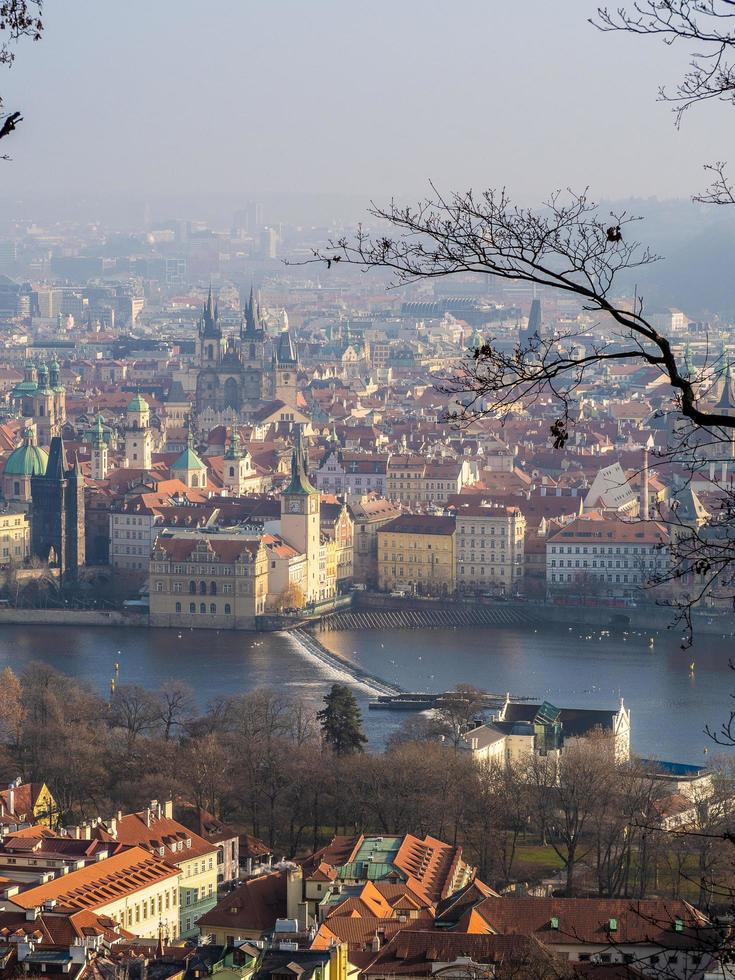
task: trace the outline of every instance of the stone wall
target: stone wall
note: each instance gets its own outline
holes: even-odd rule
[[[121,626],[144,627],[148,625],[148,613],[124,613],[117,611],[98,611],[76,610],[13,608],[0,608],[0,625],[48,625],[71,626]]]

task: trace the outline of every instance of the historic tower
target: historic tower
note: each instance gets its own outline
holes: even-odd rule
[[[39,444],[45,446],[49,445],[53,436],[57,435],[59,431],[56,410],[56,400],[55,395],[50,385],[48,368],[44,363],[38,369],[38,387],[33,396],[33,418],[36,425],[37,436]]]
[[[246,306],[240,333],[240,355],[242,367],[242,393],[244,401],[253,403],[264,399],[265,332],[263,328],[260,307],[251,288],[248,302]]]
[[[320,566],[320,494],[310,483],[307,474],[300,425],[296,430],[296,441],[292,456],[291,473],[291,481],[281,496],[281,536],[298,551],[306,555],[307,563],[307,577],[306,598],[307,602],[319,600]]]
[[[297,384],[298,358],[295,346],[291,337],[290,330],[286,329],[280,334],[274,355],[273,369],[274,373],[274,397],[285,404],[295,408],[297,399]]]
[[[108,447],[106,442],[102,415],[98,415],[91,433],[92,438],[91,445],[91,476],[96,481],[100,481],[105,480],[109,469],[108,458]]]
[[[221,401],[219,371],[225,351],[225,344],[220,325],[217,305],[213,302],[212,291],[210,287],[207,301],[203,309],[199,324],[197,347],[199,370],[197,378],[196,401],[197,411],[200,412],[207,408],[219,410]]]
[[[239,433],[236,428],[233,428],[229,444],[224,455],[223,472],[223,483],[231,494],[240,495],[244,493],[248,482],[254,476],[254,470],[250,453],[241,449]]]
[[[127,468],[150,469],[152,462],[152,435],[150,427],[150,412],[149,405],[140,394],[135,394],[127,406],[126,417],[125,446],[125,464]]]
[[[31,477],[32,525],[32,550],[33,554],[59,568],[61,579],[76,577],[78,570],[85,562],[85,520],[84,479],[77,459],[72,467],[67,466],[66,454],[62,436],[53,436],[51,442],[45,474]]]

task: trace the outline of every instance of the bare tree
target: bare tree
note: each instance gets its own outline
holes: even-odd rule
[[[192,716],[194,707],[193,691],[189,685],[177,679],[171,679],[164,682],[156,693],[155,698],[158,709],[158,720],[162,727],[164,740],[168,741],[176,729],[181,729]]]
[[[440,698],[435,709],[435,714],[441,731],[456,750],[459,746],[465,733],[474,725],[476,719],[483,709],[483,692],[474,686],[467,684],[457,684],[453,692],[448,692]]]
[[[9,666],[0,673],[0,745],[3,741],[9,742],[17,748],[20,743],[23,725],[26,715],[26,711],[23,704],[23,692],[21,682]]]
[[[111,703],[111,719],[114,725],[124,730],[128,746],[131,747],[142,734],[151,730],[155,727],[158,713],[158,709],[154,697],[147,691],[138,685],[121,685],[116,688]]]
[[[43,30],[43,24],[41,18],[42,0],[0,0],[0,65],[12,65],[15,56],[13,46],[19,40],[24,37],[39,40]],[[2,98],[0,96],[0,140],[11,135],[22,120],[20,111],[5,113]]]

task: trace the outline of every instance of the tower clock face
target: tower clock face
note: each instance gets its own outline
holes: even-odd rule
[[[302,509],[301,502],[298,498],[289,498],[288,503],[288,512],[296,514],[301,513]]]

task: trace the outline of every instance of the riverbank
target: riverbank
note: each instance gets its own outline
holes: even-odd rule
[[[438,600],[413,596],[401,597],[377,593],[359,592],[354,595],[353,609],[324,618],[317,628],[327,631],[392,629],[397,628],[423,628],[524,627],[538,628],[546,625],[591,627],[595,629],[636,630],[643,631],[684,630],[682,624],[677,624],[677,609],[649,603],[626,607],[592,606],[577,604],[553,604],[537,601],[509,601],[456,598],[452,600]],[[692,618],[695,632],[702,635],[719,636],[735,635],[735,615],[703,611],[694,611]]]
[[[148,627],[148,613],[135,613],[112,610],[85,610],[13,608],[0,608],[0,625],[18,625],[88,627],[94,626],[109,627]]]
[[[302,629],[321,632],[363,631],[388,631],[396,629],[538,629],[545,626],[574,627],[598,629],[684,632],[684,625],[676,623],[677,610],[651,604],[622,608],[575,605],[555,605],[537,602],[478,600],[434,600],[417,597],[397,597],[376,593],[356,592],[352,608],[321,617],[299,618],[273,615],[260,617],[257,630],[227,630],[252,635]],[[151,628],[148,612],[105,610],[37,609],[5,607],[0,609],[0,625],[27,625],[118,627]],[[693,612],[694,633],[704,636],[735,636],[735,616],[721,613]]]

